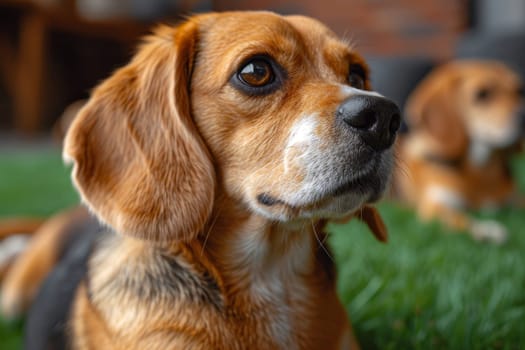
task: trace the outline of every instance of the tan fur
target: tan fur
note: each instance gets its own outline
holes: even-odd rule
[[[454,228],[469,231],[478,239],[492,239],[499,241],[505,237],[484,237],[475,232],[476,221],[465,213],[465,209],[478,209],[488,205],[500,205],[508,201],[515,192],[514,182],[509,173],[509,159],[518,148],[521,126],[519,113],[524,104],[519,92],[521,84],[516,74],[500,63],[488,61],[457,61],[438,68],[419,85],[410,97],[406,109],[406,116],[411,132],[400,140],[398,148],[402,164],[396,177],[396,182],[403,197],[417,207],[419,213],[424,219],[439,218]],[[486,141],[485,130],[517,131],[501,135],[500,140]],[[490,96],[486,101],[475,100],[481,89],[490,89]],[[486,152],[480,156],[473,156],[473,148],[476,144],[486,146]],[[444,203],[448,197],[450,204]],[[445,201],[435,200],[440,197]],[[452,165],[441,164],[448,162]]]
[[[365,64],[362,58],[319,22],[303,17],[283,17],[267,12],[233,13],[198,15],[175,28],[161,27],[140,49],[132,61],[99,86],[74,121],[66,137],[64,155],[74,163],[73,179],[88,207],[111,228],[98,242],[88,264],[87,276],[77,292],[71,316],[70,331],[72,348],[82,349],[358,349],[344,309],[336,295],[334,265],[321,243],[325,238],[326,219],[343,219],[355,215],[367,222],[379,239],[386,240],[386,229],[362,187],[354,194],[321,193],[334,171],[349,166],[344,157],[360,151],[350,147],[344,133],[334,127],[335,111],[342,101],[359,92],[347,86],[350,64]],[[261,54],[273,58],[288,74],[282,85],[267,95],[249,96],[231,84],[232,76],[247,59]],[[380,154],[381,180],[389,181],[390,148]],[[270,206],[257,199],[262,192],[278,199]],[[328,169],[321,184],[314,175],[318,168]],[[358,173],[361,169],[346,169]]]

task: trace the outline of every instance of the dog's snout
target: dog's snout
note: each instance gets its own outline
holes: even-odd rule
[[[365,142],[377,151],[383,150],[391,146],[395,140],[395,136],[401,124],[401,118],[400,111],[395,103],[385,98],[377,96],[361,95],[353,96],[347,99],[341,104],[337,110],[337,117],[342,119],[346,125],[357,131],[363,140]]]

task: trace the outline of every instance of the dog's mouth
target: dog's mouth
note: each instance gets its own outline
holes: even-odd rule
[[[350,193],[364,194],[371,193],[369,201],[375,201],[381,196],[383,188],[381,180],[372,172],[370,172],[347,181],[339,185],[332,189],[327,190],[325,197],[336,197],[343,196]]]
[[[259,193],[256,197],[258,203],[263,206],[269,209],[276,207],[280,207],[284,209],[292,216],[298,216],[300,212],[314,212],[320,210],[324,213],[329,214],[325,208],[330,207],[330,203],[340,200],[340,203],[335,206],[335,211],[342,210],[347,206],[350,208],[356,207],[366,203],[371,203],[376,201],[383,195],[389,176],[380,176],[381,171],[381,167],[378,162],[371,161],[365,171],[361,171],[350,178],[327,185],[323,188],[319,189],[314,189],[307,195],[295,202],[282,197],[276,196],[269,192],[265,192]]]

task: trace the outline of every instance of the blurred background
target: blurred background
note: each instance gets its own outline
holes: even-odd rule
[[[44,217],[77,203],[78,199],[69,182],[69,171],[61,164],[59,144],[62,130],[57,122],[66,108],[76,101],[87,98],[91,89],[131,57],[139,38],[148,33],[154,22],[175,23],[188,14],[209,11],[266,9],[285,14],[305,14],[321,20],[341,36],[349,39],[370,64],[373,87],[391,98],[402,107],[413,88],[433,67],[453,59],[469,57],[498,59],[510,66],[525,79],[525,0],[208,0],[0,0],[0,218],[26,215]],[[360,223],[333,227],[333,247],[341,278],[339,290],[355,325],[358,336],[365,349],[524,349],[525,345],[525,216],[521,208],[507,208],[488,214],[503,222],[511,233],[508,243],[502,246],[480,244],[463,235],[450,235],[438,222],[421,223],[410,209],[388,201],[379,207],[390,229],[391,241],[386,247],[376,244]],[[23,321],[0,321],[0,349],[16,349],[20,347],[20,331]],[[524,161],[518,159],[513,167],[523,188]]]
[[[525,0],[430,0],[426,1],[404,0],[293,1],[261,0],[74,0],[0,0],[0,130],[33,135],[48,131],[69,103],[88,96],[90,89],[113,70],[128,60],[140,36],[148,32],[152,24],[158,22],[173,23],[189,13],[204,11],[267,9],[285,14],[298,13],[313,16],[324,22],[338,34],[351,40],[359,51],[370,59],[376,88],[391,93],[398,102],[402,103],[412,84],[434,64],[457,56],[496,56],[512,63],[523,73],[525,10]],[[395,74],[405,74],[404,79]]]

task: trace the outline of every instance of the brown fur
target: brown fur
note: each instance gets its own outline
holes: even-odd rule
[[[0,240],[10,236],[15,233],[24,234],[31,234],[39,228],[43,224],[45,220],[40,218],[15,218],[3,219],[0,223]]]
[[[85,202],[94,213],[119,234],[108,233],[98,242],[88,265],[88,274],[77,292],[71,316],[71,340],[74,349],[358,349],[344,309],[336,296],[334,263],[320,244],[324,237],[325,219],[315,212],[327,207],[337,219],[349,215],[344,202],[333,202],[341,199],[335,195],[325,195],[304,204],[294,204],[286,200],[275,201],[272,205],[261,205],[256,198],[261,192],[282,199],[304,186],[308,166],[296,161],[300,145],[288,146],[290,162],[283,162],[283,151],[292,138],[289,132],[301,122],[309,122],[308,116],[315,115],[317,124],[307,136],[320,140],[319,152],[333,149],[345,154],[359,151],[350,149],[342,134],[333,128],[335,110],[348,95],[343,94],[350,64],[365,64],[362,58],[320,23],[305,17],[283,17],[267,12],[200,14],[175,28],[162,27],[142,46],[132,61],[99,86],[74,121],[66,137],[64,155],[74,163],[73,179]],[[286,69],[288,76],[284,83],[269,96],[248,96],[232,86],[230,79],[248,57],[262,54],[272,57]],[[368,223],[379,240],[387,240],[385,227],[374,208],[363,205],[358,217]]]
[[[500,243],[504,238],[504,230],[487,228],[489,232],[479,232],[483,224],[466,215],[465,209],[478,209],[488,205],[501,205],[509,201],[515,193],[515,186],[509,172],[509,160],[516,150],[519,139],[507,138],[502,145],[494,145],[479,159],[469,154],[477,141],[485,139],[485,129],[519,131],[522,126],[519,113],[524,104],[519,92],[521,83],[516,75],[502,64],[489,61],[460,61],[447,64],[435,70],[418,86],[409,99],[406,109],[406,119],[412,131],[400,140],[398,147],[402,164],[396,177],[397,186],[404,198],[415,206],[423,219],[438,218],[454,228],[470,232],[476,239],[490,239]],[[484,89],[490,90],[490,96],[486,99],[475,97]],[[445,197],[446,190],[451,199],[449,204],[435,193],[439,191]]]

